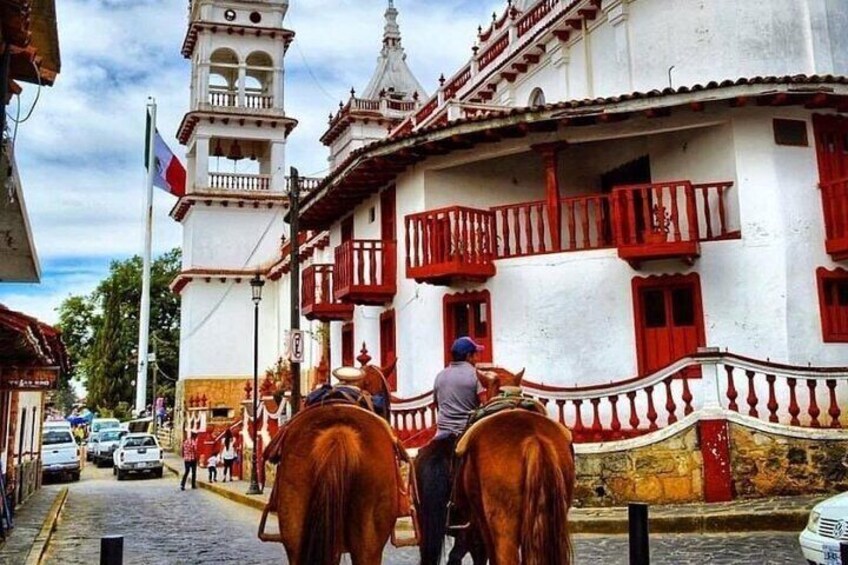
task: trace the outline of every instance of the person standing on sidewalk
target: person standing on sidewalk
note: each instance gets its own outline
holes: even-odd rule
[[[190,437],[184,441],[182,448],[182,453],[184,461],[185,470],[181,483],[181,490],[185,490],[185,485],[190,471],[191,473],[191,488],[195,490],[196,486],[197,454],[197,432],[191,432]]]
[[[228,429],[226,432],[224,439],[223,448],[220,454],[224,464],[223,477],[223,482],[227,481],[228,474],[230,482],[232,482],[232,469],[237,457],[233,439],[232,432]]]

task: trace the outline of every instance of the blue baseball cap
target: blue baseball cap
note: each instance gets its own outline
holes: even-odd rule
[[[452,345],[451,350],[452,354],[466,356],[474,353],[483,351],[484,347],[478,344],[472,339],[469,337],[465,336],[457,339]]]

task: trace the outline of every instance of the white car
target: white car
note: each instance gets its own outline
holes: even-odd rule
[[[159,445],[157,438],[151,434],[141,433],[135,433],[124,436],[113,455],[114,472],[118,480],[123,480],[126,475],[133,473],[149,473],[158,478],[163,477],[164,454]]]
[[[42,472],[44,476],[59,475],[69,475],[73,481],[78,481],[80,477],[80,449],[69,430],[60,428],[49,428],[43,431],[41,452],[42,460]]]
[[[88,450],[92,460],[99,466],[113,462],[113,454],[119,445],[122,438],[127,434],[119,429],[109,429],[101,431],[94,439],[89,441]]]
[[[840,543],[848,543],[848,491],[823,501],[815,506],[811,512],[807,527],[800,535],[800,543],[804,557],[809,564],[822,565],[839,565],[843,563],[840,556]]]

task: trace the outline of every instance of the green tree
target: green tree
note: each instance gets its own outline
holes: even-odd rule
[[[108,275],[91,294],[84,296],[71,296],[63,302],[59,309],[60,326],[74,366],[74,376],[86,384],[88,392],[88,406],[93,410],[115,411],[121,402],[134,404],[134,387],[136,368],[142,264],[141,258],[137,256],[124,260],[111,262]],[[174,384],[173,376],[177,374],[179,345],[179,298],[170,291],[169,284],[180,271],[180,249],[175,249],[155,259],[151,267],[151,313],[150,320],[151,340],[156,342],[158,364],[161,372],[157,384],[157,394],[165,396],[173,404]],[[152,379],[148,378],[148,398],[152,400]]]

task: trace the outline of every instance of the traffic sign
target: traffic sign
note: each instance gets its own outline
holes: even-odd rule
[[[290,332],[289,353],[289,361],[293,363],[304,363],[304,333],[300,330],[294,330]]]

